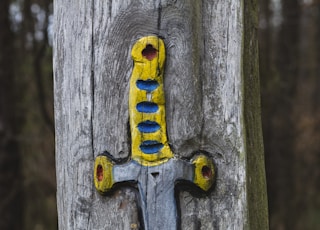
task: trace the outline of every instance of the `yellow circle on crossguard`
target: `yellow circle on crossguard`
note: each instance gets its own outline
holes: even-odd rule
[[[108,156],[97,156],[95,160],[94,171],[94,182],[95,186],[98,191],[99,192],[103,194],[109,191],[112,187],[114,183],[113,178],[113,173],[112,175],[113,169],[113,163],[106,157]]]
[[[205,191],[208,191],[212,186],[214,182],[215,178],[215,174],[214,165],[211,159],[208,157],[204,155],[198,155],[192,160],[192,164],[194,164],[195,168],[194,179],[194,183],[199,187]]]
[[[168,144],[166,129],[165,110],[165,98],[163,86],[163,81],[165,58],[165,46],[163,40],[155,36],[148,36],[140,39],[133,46],[131,54],[134,62],[134,66],[130,81],[129,104],[130,127],[132,143],[131,147],[132,153],[132,159],[145,166],[154,166],[162,164],[172,158],[173,154]]]

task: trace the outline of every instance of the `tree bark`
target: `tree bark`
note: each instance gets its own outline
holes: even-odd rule
[[[207,196],[199,197],[184,191],[178,193],[181,224],[181,229],[258,229],[268,229],[263,150],[261,135],[258,68],[257,61],[257,10],[255,1],[194,1],[190,0],[178,1],[165,0],[151,1],[136,0],[114,1],[72,0],[68,1],[56,0],[54,6],[55,17],[54,64],[56,139],[57,196],[60,229],[136,229],[141,226],[135,189],[128,187],[120,188],[111,196],[100,196],[95,190],[93,184],[93,163],[96,156],[106,150],[116,158],[130,158],[130,139],[128,123],[128,103],[129,81],[133,65],[130,55],[132,46],[139,38],[149,35],[156,35],[164,39],[167,52],[164,80],[166,103],[166,117],[168,136],[171,148],[176,156],[190,158],[196,150],[206,151],[214,161],[217,169],[216,187]]]

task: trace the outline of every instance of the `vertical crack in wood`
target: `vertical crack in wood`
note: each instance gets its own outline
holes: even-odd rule
[[[157,33],[159,34],[157,34],[160,38],[161,23],[162,9],[162,5],[161,0],[159,0],[158,7],[157,5],[158,9],[157,11],[158,11],[157,26]]]
[[[90,78],[91,90],[91,128],[91,142],[92,152],[92,156],[94,159],[94,143],[93,126],[94,108],[94,68],[94,28],[94,0],[92,0],[91,11],[92,9],[92,13],[91,32],[91,74]]]
[[[203,149],[204,141],[204,131],[205,119],[204,112],[205,114],[204,107],[205,109],[203,93],[204,94],[203,76],[205,72],[204,73],[204,68],[203,64],[206,58],[206,54],[205,50],[206,44],[205,38],[203,32],[204,28],[204,19],[203,0],[199,2],[200,6],[197,9],[199,24],[197,27],[201,31],[197,31],[200,37],[201,38],[197,39],[203,42],[199,42],[200,47],[199,56],[199,75],[200,83],[201,87],[199,91],[200,92],[201,106],[202,116],[201,123],[200,142],[200,149]]]
[[[94,132],[93,128],[94,112],[94,102],[95,104],[94,96],[95,90],[94,69],[94,65],[95,61],[94,54],[94,16],[95,18],[94,9],[95,2],[96,1],[92,0],[91,9],[92,18],[91,27],[91,69],[90,83],[91,85],[91,125],[91,138],[92,156],[94,160]]]
[[[113,17],[112,16],[112,7],[113,3],[112,5],[112,0],[109,0],[108,4],[109,4],[108,10],[109,12],[109,18]]]
[[[94,158],[94,127],[93,121],[94,119],[94,109],[95,99],[94,101],[95,95],[94,96],[95,91],[94,68],[95,59],[94,52],[94,15],[95,17],[94,10],[95,1],[93,0],[92,0],[91,5],[91,55],[91,73],[90,77],[91,91],[91,110],[90,125],[91,151],[91,155],[93,160]],[[91,193],[90,197],[91,205],[90,203],[91,208],[89,209],[87,218],[88,218],[87,222],[87,226],[86,229],[90,229],[90,223],[92,211],[92,206],[94,194],[94,186],[91,186]]]

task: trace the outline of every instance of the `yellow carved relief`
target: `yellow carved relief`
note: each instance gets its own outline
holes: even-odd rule
[[[113,172],[112,174],[113,169],[113,165],[111,161],[109,160],[107,156],[106,156],[101,155],[96,157],[95,161],[94,170],[94,183],[97,190],[102,194],[108,192],[112,187],[114,183],[113,178]]]
[[[165,59],[165,47],[163,41],[159,38],[155,36],[148,36],[142,38],[135,43],[132,49],[132,56],[134,65],[130,81],[129,104],[130,127],[131,131],[132,147],[132,159],[146,166],[155,166],[167,161],[174,156],[168,144],[166,129],[165,110],[165,99],[163,87],[163,78]]]
[[[200,155],[195,157],[192,161],[195,167],[194,183],[199,187],[205,191],[208,191],[211,187],[214,182],[215,176],[215,172],[213,163],[211,159],[204,155]]]

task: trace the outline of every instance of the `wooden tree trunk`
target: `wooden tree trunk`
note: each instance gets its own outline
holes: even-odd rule
[[[268,229],[264,166],[260,118],[259,84],[257,58],[257,10],[255,1],[221,0],[200,1],[188,0],[179,1],[165,0],[146,1],[142,0],[103,1],[85,0],[56,0],[54,4],[55,19],[54,62],[56,140],[57,197],[60,229],[137,229],[142,226],[140,222],[136,192],[130,187],[120,188],[111,196],[102,196],[97,193],[93,184],[93,170],[94,158],[100,153],[106,150],[116,158],[127,158],[130,154],[129,115],[128,106],[129,80],[133,66],[130,54],[133,44],[143,36],[156,35],[164,39],[167,52],[164,80],[166,103],[166,117],[168,137],[172,150],[176,156],[191,158],[196,150],[206,151],[215,162],[217,170],[216,188],[205,197],[196,197],[185,191],[179,193],[181,229]]]

